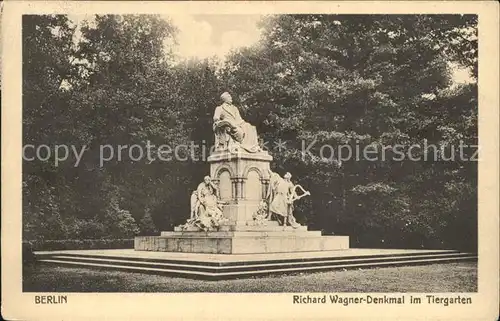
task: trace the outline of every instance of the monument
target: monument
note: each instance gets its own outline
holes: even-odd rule
[[[215,109],[213,127],[215,139],[215,147],[213,153],[207,158],[210,165],[210,175],[206,176],[191,195],[191,212],[185,224],[175,227],[173,231],[163,231],[160,236],[140,236],[135,238],[134,250],[142,251],[235,254],[303,252],[310,251],[329,251],[349,248],[349,236],[322,236],[320,231],[308,231],[307,226],[299,225],[293,214],[295,202],[311,194],[301,186],[292,184],[292,174],[287,173],[282,177],[277,173],[271,171],[270,164],[273,159],[271,155],[259,147],[256,128],[242,118],[229,93],[225,92],[221,96],[222,104]]]

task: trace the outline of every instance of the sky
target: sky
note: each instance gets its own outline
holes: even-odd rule
[[[176,52],[180,57],[187,58],[206,58],[215,56],[222,60],[231,50],[255,44],[260,39],[261,31],[256,24],[263,16],[255,15],[190,15],[180,16],[167,16],[179,30],[178,37],[178,45]]]
[[[231,50],[254,44],[260,39],[261,31],[257,25],[262,16],[258,15],[212,15],[162,15],[163,18],[171,21],[178,29],[177,40],[178,44],[175,48],[174,52],[180,60],[185,59],[197,58],[202,59],[214,56],[223,60]],[[80,25],[84,20],[93,21],[93,15],[68,15],[69,19],[73,21],[76,25]],[[77,28],[76,42],[81,35]]]

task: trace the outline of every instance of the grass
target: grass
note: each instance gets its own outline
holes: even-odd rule
[[[277,275],[240,279],[216,281],[207,281],[127,272],[98,270],[87,268],[64,267],[44,265],[37,265],[25,268],[23,274],[23,291],[28,292],[477,292],[477,264],[472,262],[438,264],[422,266],[393,267],[362,270],[332,271],[324,272],[287,275]]]

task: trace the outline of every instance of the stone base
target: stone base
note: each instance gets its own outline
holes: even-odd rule
[[[230,255],[222,254],[189,253],[169,252],[136,251],[132,249],[106,249],[102,250],[71,250],[34,252],[38,263],[70,268],[82,267],[86,269],[121,271],[191,278],[215,281],[229,279],[260,276],[272,274],[317,272],[335,270],[381,268],[393,266],[417,266],[431,264],[437,264],[463,262],[477,262],[477,254],[471,253],[462,253],[451,250],[419,250],[397,249],[349,249],[338,251],[247,254]],[[282,290],[288,292],[304,292],[303,288],[299,282],[296,287]],[[232,287],[237,293],[239,287]]]
[[[349,248],[349,236],[321,236],[319,231],[293,231],[289,230],[283,231],[254,231],[200,232],[162,232],[162,236],[148,236],[136,237],[134,246],[135,250],[142,251],[176,252],[193,253],[240,254],[263,253],[281,253],[300,252],[341,250]]]

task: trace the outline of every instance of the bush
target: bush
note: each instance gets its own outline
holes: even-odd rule
[[[33,248],[31,243],[27,241],[23,241],[22,244],[22,258],[23,264],[30,264],[35,262],[35,257],[33,252]]]
[[[143,217],[140,221],[140,229],[141,235],[153,235],[159,232],[158,231],[154,222],[149,208],[145,208],[145,213]]]
[[[110,237],[106,233],[106,226],[101,222],[99,222],[99,217],[95,217],[90,219],[77,219],[79,218],[68,219],[67,228],[69,236],[79,239],[97,239],[101,238]],[[64,240],[68,238],[60,238]]]
[[[114,237],[132,237],[135,235],[139,234],[139,228],[134,218],[128,210],[121,209],[117,201],[113,199],[105,212],[105,225],[108,229],[109,234]]]
[[[130,249],[134,247],[134,239],[84,239],[82,240],[40,240],[25,242],[23,242],[23,249],[25,248],[24,244],[26,243],[30,244],[32,251],[71,250],[100,249]]]

